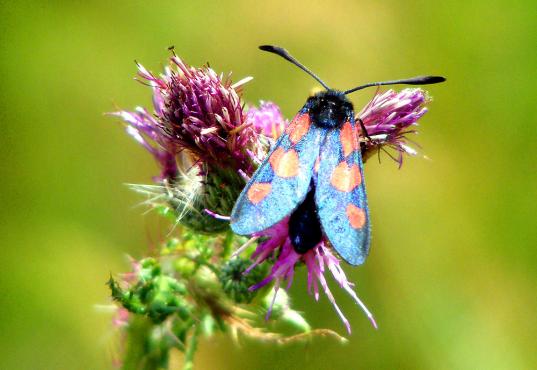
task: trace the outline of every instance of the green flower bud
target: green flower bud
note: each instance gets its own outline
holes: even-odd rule
[[[251,260],[238,257],[230,260],[225,263],[220,271],[218,277],[224,293],[236,303],[250,303],[257,293],[258,292],[248,289],[253,285],[259,282],[264,276],[265,272],[263,267],[257,266],[246,274],[243,272],[252,264]]]
[[[113,299],[119,302],[127,310],[134,313],[146,315],[157,323],[164,321],[170,315],[176,313],[183,319],[189,317],[192,308],[189,302],[183,299],[187,292],[186,286],[181,282],[172,277],[161,274],[161,268],[157,260],[153,258],[146,258],[136,264],[138,281],[130,285],[129,289],[122,289],[114,279],[110,278],[108,284],[112,292]]]
[[[188,174],[179,178],[172,191],[173,196],[169,198],[169,203],[175,210],[177,221],[182,224],[195,231],[210,234],[219,233],[228,230],[229,226],[228,222],[217,219],[207,213],[205,210],[209,210],[218,214],[225,215],[229,215],[237,198],[244,186],[244,181],[237,173],[232,170],[225,170],[208,166],[204,166],[207,173],[204,177],[196,173]],[[191,172],[197,172],[197,169],[192,169]]]

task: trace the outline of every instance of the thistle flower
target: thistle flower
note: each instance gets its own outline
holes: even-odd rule
[[[373,140],[367,140],[364,137],[365,145],[364,157],[367,158],[375,151],[371,149],[380,149],[386,146],[394,149],[399,153],[395,159],[401,167],[403,160],[403,154],[416,155],[417,151],[408,145],[409,140],[406,135],[417,132],[416,130],[408,129],[412,126],[417,126],[417,122],[427,111],[425,104],[431,100],[423,89],[416,88],[407,88],[397,93],[393,90],[389,90],[383,93],[377,92],[373,98],[362,110],[356,117],[362,120],[369,136]]]
[[[371,313],[359,298],[353,289],[353,284],[349,282],[341,266],[338,258],[333,254],[324,237],[317,246],[303,254],[296,253],[289,238],[288,217],[269,229],[255,235],[255,237],[268,238],[259,244],[252,255],[253,263],[244,273],[248,273],[262,263],[274,258],[275,261],[268,276],[264,279],[249,289],[256,290],[274,281],[275,296],[282,284],[286,284],[284,289],[289,289],[293,281],[295,268],[301,264],[305,264],[307,268],[308,282],[308,292],[314,295],[315,300],[319,300],[319,285],[331,303],[350,334],[351,330],[350,324],[337,304],[333,295],[329,288],[324,274],[328,270],[340,287],[344,289],[363,310],[376,329],[377,325]],[[267,317],[271,314],[269,309]]]
[[[241,86],[251,78],[244,79],[233,85],[230,77],[224,78],[208,66],[200,68],[190,67],[175,54],[170,60],[170,66],[165,69],[165,73],[158,78],[139,64],[139,76],[147,80],[152,87],[154,95],[153,99],[155,111],[160,129],[164,135],[172,138],[177,151],[187,150],[197,160],[207,163],[211,163],[243,170],[250,166],[245,150],[253,146],[255,142],[255,136],[253,130],[245,121],[245,116],[240,98]]]
[[[274,102],[269,102],[261,101],[259,108],[254,107],[250,107],[247,113],[247,122],[251,123],[255,130],[263,135],[276,140],[283,132],[288,122],[283,116],[279,107]]]
[[[195,68],[189,66],[174,54],[163,74],[158,77],[138,63],[138,75],[149,84],[153,92],[153,115],[140,106],[134,111],[119,111],[112,114],[121,118],[127,123],[127,132],[155,157],[161,168],[161,174],[154,180],[160,185],[155,187],[142,186],[134,189],[150,196],[148,203],[159,208],[165,204],[173,208],[178,222],[200,232],[215,233],[227,229],[227,224],[210,217],[204,210],[208,209],[221,214],[228,214],[244,184],[238,170],[250,176],[256,167],[249,152],[256,152],[258,133],[247,120],[240,98],[241,88],[250,78],[232,84],[230,77],[224,78],[209,67]]]

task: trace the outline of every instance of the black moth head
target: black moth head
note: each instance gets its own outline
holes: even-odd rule
[[[334,128],[338,128],[354,114],[352,103],[347,98],[343,92],[332,90],[320,92],[309,98],[308,103],[310,116],[313,123],[320,127],[329,129]]]

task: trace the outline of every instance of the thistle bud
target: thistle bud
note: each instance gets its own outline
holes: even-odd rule
[[[238,257],[225,262],[218,277],[224,291],[227,296],[237,303],[250,303],[257,293],[256,291],[248,289],[254,284],[264,277],[265,272],[263,267],[258,266],[245,275],[245,272],[251,264],[251,260]]]

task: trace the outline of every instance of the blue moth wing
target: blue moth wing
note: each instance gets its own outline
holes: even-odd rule
[[[310,184],[315,160],[318,155],[321,142],[324,138],[325,130],[317,128],[311,121],[308,108],[304,107],[292,121],[278,140],[273,149],[252,177],[239,196],[232,211],[230,223],[232,229],[236,234],[249,235],[269,228],[287,216],[302,202],[306,195]]]
[[[353,265],[358,265],[363,263],[368,255],[370,243],[370,220],[363,174],[363,166],[358,138],[358,129],[352,116],[338,129],[333,129],[329,131],[321,147],[317,176],[315,176],[316,185],[315,200],[320,221],[324,232],[333,247],[344,260]]]

